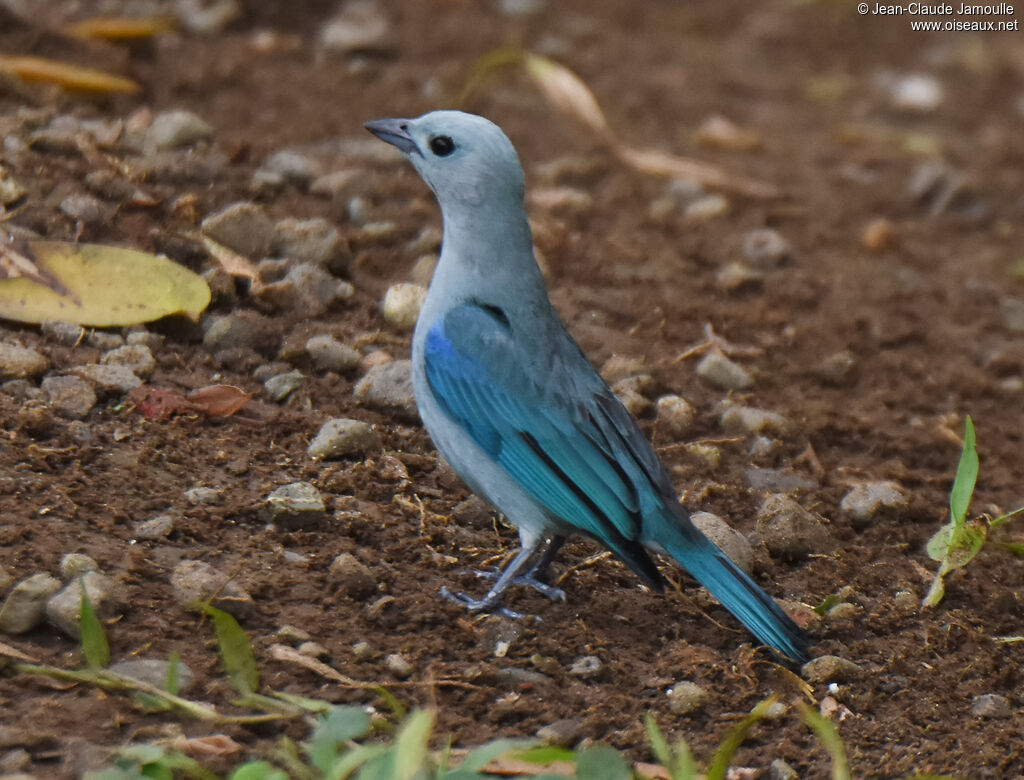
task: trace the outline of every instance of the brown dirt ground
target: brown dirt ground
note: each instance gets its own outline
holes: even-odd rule
[[[129,49],[84,45],[75,55],[126,69],[146,86],[142,96],[81,103],[46,91],[0,91],[0,114],[32,102],[89,117],[123,117],[139,106],[190,108],[211,122],[231,161],[210,186],[159,185],[160,207],[130,210],[85,231],[84,240],[149,246],[183,228],[165,205],[184,192],[196,194],[200,216],[249,196],[249,176],[265,155],[279,147],[362,133],[361,122],[381,116],[414,115],[448,101],[423,95],[428,76],[449,96],[459,92],[478,56],[513,42],[535,48],[554,35],[572,44],[561,56],[597,93],[614,129],[635,144],[673,149],[779,185],[786,197],[769,201],[734,198],[728,215],[710,221],[654,223],[646,212],[665,184],[605,161],[575,182],[594,197],[586,214],[548,221],[538,242],[551,268],[552,297],[595,364],[615,353],[645,356],[656,368],[658,389],[688,396],[700,412],[690,439],[718,438],[718,393],[695,378],[692,361],[673,362],[709,323],[735,343],[761,346],[764,355],[744,361],[759,377],[742,399],[799,421],[774,465],[787,466],[811,444],[826,474],[798,498],[830,521],[839,550],[796,563],[768,562],[761,579],[774,595],[811,605],[849,585],[861,609],[856,619],[814,626],[815,652],[842,654],[868,671],[832,692],[851,712],[838,726],[858,777],[934,772],[996,778],[1024,776],[1024,646],[995,640],[1022,633],[1024,566],[999,550],[987,550],[950,584],[942,607],[924,614],[899,612],[892,597],[901,588],[924,594],[933,567],[922,546],[943,520],[964,413],[977,421],[982,460],[977,507],[1022,505],[1022,390],[1024,340],[1003,327],[999,300],[1024,291],[1011,269],[1021,256],[1024,137],[1017,103],[1024,89],[1021,34],[911,33],[905,19],[857,16],[852,3],[651,3],[643,9],[623,0],[557,3],[525,22],[502,16],[489,4],[438,1],[390,5],[394,51],[358,70],[316,52],[315,35],[335,5],[327,2],[251,3],[239,23],[213,38],[183,36]],[[126,581],[132,608],[109,629],[114,657],[178,651],[199,677],[195,698],[222,703],[231,699],[204,626],[170,597],[169,573],[178,559],[198,558],[235,572],[257,601],[244,626],[262,649],[282,623],[302,627],[330,650],[332,665],[358,680],[389,679],[379,660],[357,660],[349,646],[361,638],[383,653],[401,652],[415,665],[414,681],[471,679],[473,687],[413,685],[393,689],[407,703],[439,705],[439,730],[467,746],[501,735],[528,735],[560,717],[582,719],[583,733],[648,759],[641,721],[648,710],[706,759],[736,718],[773,690],[788,703],[802,698],[795,684],[684,577],[682,592],[659,597],[640,589],[630,571],[606,560],[566,578],[567,604],[552,604],[530,592],[515,592],[511,603],[544,619],[522,622],[505,660],[492,653],[506,620],[473,620],[433,595],[464,568],[514,548],[514,533],[453,527],[445,518],[466,493],[438,478],[430,442],[417,422],[359,407],[352,400],[353,377],[315,376],[263,427],[185,417],[156,423],[111,400],[88,415],[92,443],[73,440],[64,422],[36,437],[19,425],[18,403],[0,394],[0,539],[3,563],[18,577],[55,568],[61,554],[80,550]],[[273,217],[322,215],[334,220],[354,242],[356,296],[313,324],[280,314],[280,334],[326,326],[347,339],[381,329],[381,344],[403,357],[409,340],[389,332],[376,306],[388,284],[407,279],[415,256],[404,243],[439,218],[431,198],[410,169],[373,167],[358,187],[380,218],[398,222],[402,240],[390,246],[362,245],[339,203],[289,187],[264,204]],[[0,678],[2,719],[55,737],[32,748],[32,772],[42,778],[75,774],[75,740],[110,746],[160,735],[167,717],[141,714],[126,697],[8,676]],[[529,174],[537,163],[593,149],[583,129],[553,112],[524,78],[510,72],[487,81],[466,106],[501,123],[517,146]],[[690,507],[717,512],[748,533],[763,495],[746,487],[747,445],[734,441],[715,472],[677,447],[663,450]],[[908,195],[908,182],[921,161],[904,143],[925,137],[970,178],[986,212],[930,214]],[[299,479],[313,480],[347,512],[317,531],[286,533],[263,527],[255,509],[271,489]],[[794,715],[758,727],[736,763],[759,768],[782,756],[806,778],[828,775],[828,754]],[[17,173],[38,197],[24,223],[52,238],[71,239],[75,228],[45,196],[91,170],[83,156],[39,151]],[[756,226],[775,226],[796,248],[792,262],[770,273],[760,291],[727,293],[714,282],[719,266],[740,256],[740,236]],[[304,450],[322,420],[350,415],[381,424],[388,454],[365,462],[311,463]],[[253,377],[222,369],[179,327],[161,351],[153,385],[193,388],[221,379],[257,393]],[[855,531],[838,506],[851,483],[896,478],[912,497],[910,509]],[[877,72],[924,70],[939,75],[946,101],[934,112],[910,115],[889,109],[875,82]],[[344,550],[368,563],[393,601],[373,614],[329,585],[326,566]],[[341,689],[301,669],[261,656],[265,685],[343,702],[368,702],[373,695]],[[746,154],[701,148],[691,139],[700,121],[718,112],[757,132],[765,145]],[[74,644],[45,627],[8,642],[46,662],[73,667],[79,660]],[[0,51],[66,55],[67,42],[13,25],[0,32]],[[691,679],[712,691],[708,706],[687,718],[670,714],[663,690],[677,679]],[[517,687],[496,677],[499,666],[528,668],[535,653],[558,660],[550,685]],[[164,543],[131,543],[131,524],[169,507],[183,516]],[[813,368],[841,348],[855,354],[859,372],[848,386],[827,386]],[[70,354],[29,327],[4,322],[0,332],[67,364]],[[860,242],[867,223],[880,215],[893,222],[897,244],[873,253]],[[1002,693],[1014,710],[1008,719],[972,717],[972,695]],[[606,665],[598,680],[578,680],[565,671],[574,658],[592,653]],[[225,491],[218,506],[187,506],[182,492],[200,483]],[[281,729],[264,727],[229,731],[253,751],[272,742]],[[559,572],[597,551],[581,540],[562,553]],[[835,100],[809,98],[812,78],[840,90]],[[263,51],[253,44],[254,31],[269,29],[283,36]],[[282,561],[285,550],[308,556],[302,565]],[[404,462],[410,479],[398,480],[391,457]],[[183,722],[186,735],[208,733],[201,723]],[[74,363],[96,358],[81,346]]]

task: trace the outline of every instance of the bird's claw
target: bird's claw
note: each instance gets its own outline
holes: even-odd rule
[[[454,592],[443,586],[437,594],[447,600],[465,607],[469,612],[485,612],[510,619],[521,619],[528,616],[495,603],[486,597],[482,599],[475,599],[463,592]]]
[[[553,601],[566,602],[565,592],[561,589],[543,582],[530,574],[530,572],[513,578],[510,585],[526,586],[533,589]],[[496,581],[500,575],[501,571],[490,569],[472,569],[466,571],[486,581]]]

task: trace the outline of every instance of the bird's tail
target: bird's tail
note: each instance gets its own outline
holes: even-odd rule
[[[761,642],[792,660],[801,664],[809,660],[809,643],[805,634],[771,597],[696,528],[686,515],[682,518],[665,513],[669,516],[653,520],[662,528],[654,528],[648,538],[662,548],[694,577]]]

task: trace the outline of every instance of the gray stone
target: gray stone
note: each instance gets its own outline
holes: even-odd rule
[[[744,535],[727,524],[724,519],[712,513],[706,512],[696,512],[691,515],[691,519],[700,531],[706,536],[734,563],[747,574],[751,574],[753,570],[754,556],[754,551],[751,545]]]
[[[278,222],[275,227],[276,237],[274,249],[276,255],[300,263],[305,262],[326,268],[335,274],[344,273],[348,270],[352,257],[351,250],[336,227],[322,217],[302,220],[289,218]]]
[[[347,54],[355,52],[376,51],[387,51],[392,45],[389,22],[376,3],[369,0],[352,0],[345,4],[340,12],[323,26],[320,32],[320,41],[326,49]]]
[[[49,361],[45,356],[32,349],[0,341],[0,379],[24,379],[36,377],[46,371],[49,366]]]
[[[748,388],[754,383],[750,374],[743,368],[719,352],[711,351],[697,365],[696,372],[699,377],[716,388],[723,390],[732,390]]]
[[[834,541],[819,517],[805,509],[795,500],[783,494],[773,494],[766,498],[759,509],[756,526],[759,536],[772,556],[786,560],[799,560],[813,553],[818,554],[829,553],[834,547]]]
[[[326,334],[314,336],[307,340],[305,347],[307,353],[317,369],[341,374],[352,371],[358,367],[362,359],[362,354],[357,350],[339,341],[332,336]]]
[[[106,365],[120,365],[125,366],[142,379],[148,379],[156,368],[156,361],[149,347],[140,343],[134,345],[126,345],[112,350],[103,355],[100,362]]]
[[[84,328],[78,324],[56,320],[49,320],[40,323],[40,329],[43,335],[50,339],[67,346],[76,346],[84,340],[86,332]]]
[[[0,609],[0,632],[8,634],[22,634],[36,627],[45,617],[47,601],[60,589],[61,585],[57,579],[46,573],[37,573],[21,581],[10,591]]]
[[[90,330],[86,338],[87,343],[91,346],[101,350],[107,351],[118,348],[124,344],[124,339],[120,334],[101,330]]]
[[[59,566],[60,576],[66,582],[76,578],[79,576],[91,571],[99,571],[98,563],[90,556],[82,553],[69,553],[62,556]]]
[[[32,758],[28,751],[23,748],[15,748],[0,755],[0,777],[3,780],[32,780],[32,776],[27,774],[22,774],[22,770],[27,770],[31,768]]]
[[[792,255],[792,248],[789,242],[779,233],[775,230],[770,228],[760,228],[748,232],[743,239],[743,254],[752,265],[763,268],[775,268],[786,262]]]
[[[825,655],[813,659],[804,665],[801,670],[801,676],[813,683],[838,682],[846,682],[856,679],[862,675],[863,671],[860,666],[853,662],[837,656]]]
[[[412,383],[411,360],[397,360],[391,362],[371,367],[357,384],[354,390],[355,398],[360,402],[371,406],[400,409],[410,415],[415,415],[415,402]]]
[[[236,312],[230,314],[211,317],[205,323],[206,327],[203,339],[203,346],[211,352],[218,352],[226,349],[243,348],[257,348],[266,339],[270,326],[266,318],[251,312]]]
[[[1012,709],[1007,698],[1001,695],[1000,694],[983,694],[974,696],[972,700],[971,714],[976,717],[1001,719],[1011,717],[1013,713]]]
[[[132,331],[126,335],[126,343],[129,345],[143,345],[149,348],[151,352],[158,350],[164,345],[165,337],[161,334],[142,329]]]
[[[309,456],[316,459],[338,458],[353,454],[362,455],[380,448],[382,444],[381,439],[374,427],[362,421],[345,418],[335,418],[324,423],[307,449]]]
[[[484,500],[475,495],[470,496],[453,507],[451,517],[460,524],[481,530],[492,529],[494,524],[495,512]]]
[[[323,660],[329,659],[331,654],[329,650],[323,645],[314,641],[308,641],[301,643],[296,650],[302,655],[313,658],[317,658]]]
[[[399,679],[406,679],[413,673],[414,669],[410,662],[402,655],[398,653],[391,653],[386,656],[384,660],[384,664],[387,670],[394,676]]]
[[[185,110],[167,110],[155,115],[145,135],[145,147],[154,150],[166,150],[189,146],[199,141],[210,138],[214,132],[212,126],[193,112]]]
[[[310,317],[320,316],[335,302],[349,299],[354,293],[354,287],[348,282],[336,278],[314,263],[300,263],[289,270],[283,279],[265,285],[258,290],[254,297],[280,309],[293,309],[301,311]]]
[[[716,275],[716,283],[719,288],[727,292],[735,292],[760,289],[764,285],[765,273],[742,262],[736,261],[725,264],[720,268]]]
[[[799,775],[786,761],[780,758],[777,758],[772,760],[769,766],[769,776],[770,780],[799,780]]]
[[[295,482],[281,487],[271,493],[265,501],[260,513],[264,521],[273,523],[284,530],[301,530],[319,526],[327,516],[325,502],[319,490],[313,485],[307,482]]]
[[[191,505],[213,505],[219,503],[223,498],[223,492],[217,488],[206,486],[196,486],[185,491],[184,496]]]
[[[108,215],[108,206],[92,195],[84,194],[78,194],[65,197],[59,204],[60,211],[72,220],[90,224],[105,220]]]
[[[287,624],[281,626],[273,635],[274,641],[288,645],[297,646],[312,639],[312,635],[306,630]]]
[[[323,166],[315,157],[300,151],[292,149],[280,149],[268,156],[261,169],[278,175],[284,180],[304,187],[323,173]]]
[[[169,513],[165,513],[149,519],[136,523],[133,527],[133,535],[135,539],[142,541],[155,541],[168,537],[174,528],[175,516]]]
[[[76,375],[91,383],[96,390],[105,395],[125,393],[143,384],[142,380],[128,367],[123,365],[111,365],[89,364],[74,367],[70,370]]]
[[[338,585],[344,593],[355,600],[364,601],[377,592],[377,581],[371,569],[361,562],[350,553],[342,553],[333,560],[329,568],[328,575],[330,580]]]
[[[679,681],[668,692],[668,704],[670,711],[678,715],[690,714],[703,708],[708,700],[708,693],[704,688],[690,681]]]
[[[55,411],[64,416],[79,419],[85,417],[98,401],[97,396],[89,382],[77,376],[49,376],[42,381],[41,387],[48,399],[49,404]]]
[[[857,378],[857,363],[854,354],[848,350],[842,350],[828,356],[817,366],[815,373],[823,383],[837,387],[848,386]]]
[[[597,676],[603,671],[603,664],[597,656],[591,655],[587,655],[576,658],[569,667],[568,674],[585,679]]]
[[[14,583],[14,576],[2,565],[0,565],[0,595],[5,594],[11,587]]]
[[[1011,297],[1004,297],[1001,302],[1001,308],[1003,319],[1003,323],[1007,330],[1017,333],[1024,333],[1024,300]]]
[[[48,622],[67,635],[76,639],[81,638],[80,613],[83,586],[93,610],[101,620],[111,620],[121,615],[127,604],[127,598],[122,586],[111,578],[96,571],[88,571],[70,582],[56,594],[49,599],[46,605],[46,614]]]
[[[253,600],[247,591],[216,568],[209,564],[201,561],[183,561],[174,568],[171,579],[171,584],[176,601],[185,606],[192,606],[199,602],[209,600],[212,605],[241,619],[246,616],[253,610]]]
[[[787,468],[780,469],[754,467],[744,470],[744,478],[748,486],[754,490],[773,493],[789,493],[802,490],[811,490],[819,485],[815,480]]]
[[[702,221],[712,219],[726,214],[730,207],[730,201],[723,194],[708,194],[695,199],[684,208],[684,216],[689,220]]]
[[[789,419],[778,413],[753,407],[734,405],[725,410],[720,419],[720,423],[725,433],[732,435],[764,434],[778,436],[784,436],[792,431],[793,425]]]
[[[0,384],[0,391],[18,401],[24,401],[41,399],[43,395],[42,390],[34,385],[30,381],[23,379],[12,379]]]
[[[342,169],[329,172],[315,178],[309,185],[309,190],[311,194],[327,198],[340,198],[360,176],[360,171],[352,169]]]
[[[409,331],[414,328],[419,312],[426,297],[427,289],[421,285],[409,283],[397,283],[388,288],[381,304],[381,311],[386,321],[396,329],[402,331]]]
[[[616,353],[609,357],[601,367],[599,372],[602,378],[610,385],[633,376],[650,373],[650,368],[643,357],[624,355]]]
[[[259,205],[251,202],[237,202],[203,219],[201,226],[202,232],[219,243],[253,260],[258,260],[268,255],[271,251],[275,237],[274,224]]]
[[[544,726],[537,730],[536,734],[537,738],[548,744],[560,747],[570,748],[581,738],[583,731],[583,723],[576,719],[560,719]]]
[[[168,660],[156,658],[137,658],[117,662],[110,665],[109,671],[116,674],[146,683],[162,690],[166,690],[172,664]],[[180,661],[177,664],[177,671],[178,693],[184,694],[192,687],[195,681],[195,674],[188,665]]]
[[[894,516],[907,509],[909,502],[901,486],[895,481],[877,481],[861,483],[855,486],[841,499],[840,510],[849,516],[855,527],[863,527],[869,524],[872,519],[882,515]]]
[[[305,377],[300,370],[292,370],[269,378],[264,383],[267,395],[270,399],[278,402],[282,401],[305,384]]]

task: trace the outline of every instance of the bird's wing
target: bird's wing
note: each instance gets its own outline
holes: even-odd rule
[[[619,404],[581,354],[533,356],[513,336],[506,315],[495,307],[465,304],[452,309],[429,329],[425,343],[426,374],[432,392],[449,417],[551,514],[605,543],[655,587],[661,579],[639,541],[645,500],[638,489],[636,472],[643,469],[603,407]],[[635,435],[650,449],[638,428]],[[637,428],[629,414],[622,410],[632,427]]]

